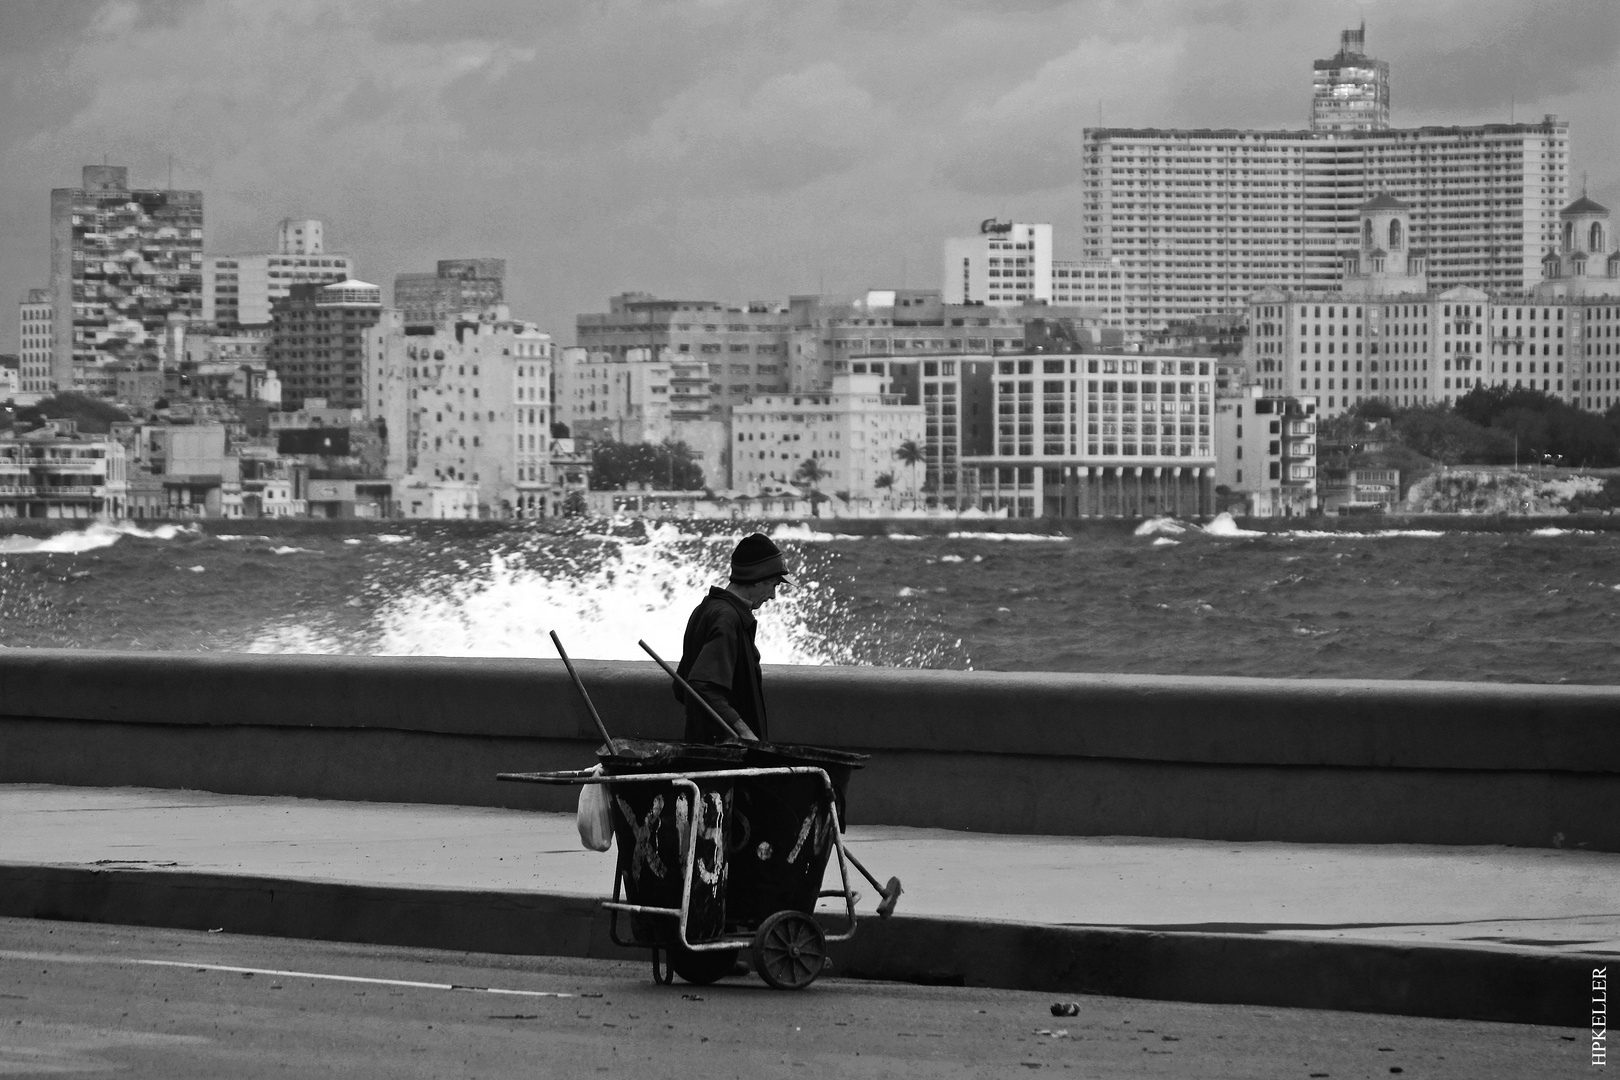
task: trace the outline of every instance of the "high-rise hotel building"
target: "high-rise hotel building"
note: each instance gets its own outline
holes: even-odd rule
[[[1387,67],[1360,54],[1360,35],[1346,40],[1339,56],[1318,63],[1312,128],[1292,131],[1086,128],[1080,244],[1085,259],[1117,261],[1124,272],[1120,324],[1128,333],[1158,328],[1173,320],[1244,309],[1246,298],[1263,287],[1299,291],[1332,289],[1339,281],[1343,251],[1357,247],[1358,207],[1383,192],[1412,205],[1412,244],[1427,250],[1429,280],[1440,289],[1467,286],[1497,292],[1523,292],[1539,281],[1542,253],[1558,241],[1558,212],[1569,200],[1569,124],[1550,115],[1538,122],[1402,129],[1387,127]]]

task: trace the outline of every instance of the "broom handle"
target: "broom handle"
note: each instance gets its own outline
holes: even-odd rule
[[[615,757],[619,756],[617,746],[596,709],[563,646],[556,632],[551,630],[550,636],[575,686],[583,700],[595,724],[606,743],[610,754]]]

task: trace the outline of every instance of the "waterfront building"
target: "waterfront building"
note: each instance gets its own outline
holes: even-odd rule
[[[482,311],[504,302],[505,259],[491,258],[439,260],[434,274],[410,273],[395,275],[393,306],[402,312],[405,325],[431,329],[466,312]]]
[[[1359,206],[1383,191],[1412,205],[1410,245],[1427,250],[1430,280],[1441,289],[1465,286],[1495,292],[1527,292],[1539,278],[1541,251],[1558,240],[1558,209],[1569,200],[1569,124],[1549,115],[1539,122],[1399,129],[1349,119],[1349,114],[1378,116],[1388,72],[1374,74],[1371,90],[1333,97],[1360,77],[1346,75],[1366,58],[1346,54],[1344,64],[1321,69],[1320,129],[1286,131],[1093,128],[1084,130],[1081,253],[1087,259],[1117,259],[1124,273],[1121,325],[1129,336],[1161,326],[1171,319],[1242,310],[1249,295],[1265,287],[1315,293],[1334,289],[1342,271],[1341,252],[1355,245]],[[1350,106],[1372,100],[1371,109]]]
[[[20,434],[12,432],[0,437],[0,518],[47,519],[117,519],[125,516],[128,483],[125,448],[112,437],[79,433],[74,420],[52,419],[36,430]]]
[[[270,324],[274,305],[287,297],[294,284],[326,284],[350,279],[355,269],[348,255],[325,251],[323,222],[315,219],[284,219],[279,223],[276,250],[269,252],[203,256],[203,322],[228,330]]]
[[[0,402],[14,401],[20,392],[21,385],[19,357],[13,354],[0,354]]]
[[[506,305],[450,319],[430,332],[407,324],[402,312],[393,311],[369,332],[367,350],[379,417],[389,433],[387,476],[396,481],[397,500],[406,516],[461,517],[469,504],[478,517],[544,517],[561,512],[553,496],[549,451],[554,406],[551,390],[554,353],[551,337],[533,324],[512,318]]]
[[[823,494],[835,494],[849,505],[871,507],[890,493],[876,484],[884,473],[903,479],[896,452],[906,442],[921,444],[924,437],[924,408],[890,391],[885,375],[868,373],[835,375],[830,389],[822,393],[763,395],[732,409],[732,486],[750,495],[801,486],[798,474],[805,461],[814,461],[822,476],[813,486]]]
[[[1213,505],[1215,455],[1211,427],[1217,364],[1216,357],[1109,352],[1081,345],[1069,353],[954,353],[919,358],[869,357],[840,361],[839,374],[884,376],[889,393],[923,407],[924,435],[919,494],[925,506],[1006,514],[1013,517],[1182,516],[1209,514]]]
[[[31,401],[49,395],[53,389],[51,375],[54,347],[54,306],[50,289],[29,289],[19,306],[19,393],[29,395]]]
[[[1315,400],[1309,397],[1273,396],[1257,386],[1249,386],[1240,396],[1217,397],[1214,413],[1215,458],[1214,484],[1244,498],[1244,512],[1251,516],[1283,516],[1308,514],[1319,506]]]
[[[277,304],[273,312],[268,364],[281,384],[283,408],[298,409],[306,397],[322,398],[333,407],[363,409],[368,408],[366,348],[366,332],[378,322],[382,312],[380,287],[352,279],[324,285],[306,283],[289,286],[287,297]]]

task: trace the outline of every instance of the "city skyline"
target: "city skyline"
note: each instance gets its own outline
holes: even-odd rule
[[[0,13],[0,71],[15,107],[0,121],[0,289],[0,335],[16,340],[16,300],[49,279],[49,189],[74,185],[81,164],[128,164],[132,187],[167,187],[172,153],[174,187],[205,191],[207,252],[249,250],[284,217],[320,218],[362,278],[379,284],[447,258],[506,258],[512,309],[567,342],[574,315],[625,289],[734,302],[879,287],[937,288],[940,243],[986,215],[1054,223],[1060,257],[1079,256],[1082,127],[1111,126],[1304,128],[1310,115],[1312,60],[1334,55],[1340,30],[1367,18],[1367,53],[1391,64],[1394,126],[1536,120],[1550,111],[1571,123],[1571,193],[1620,203],[1619,25],[1602,3],[1223,3],[955,5],[916,3],[776,6],[724,3],[548,10],[499,1],[460,7],[259,5],[206,1],[170,4],[13,4]]]

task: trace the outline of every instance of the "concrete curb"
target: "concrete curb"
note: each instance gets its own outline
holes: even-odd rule
[[[1195,1002],[1309,1008],[1573,1027],[1588,1020],[1591,968],[1609,963],[1604,956],[1533,953],[1483,946],[1407,946],[1234,934],[1140,931],[899,915],[886,921],[864,916],[855,939],[832,949],[836,972],[854,978]],[[595,898],[559,894],[385,886],[189,872],[0,864],[0,916],[133,925],[508,954],[636,960],[648,954],[612,944],[607,917]]]

